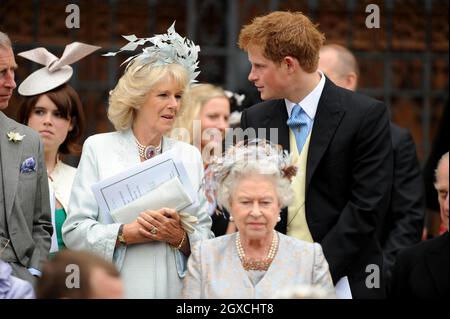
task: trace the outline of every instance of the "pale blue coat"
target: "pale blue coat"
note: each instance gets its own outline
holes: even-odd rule
[[[262,279],[255,286],[252,282],[243,267],[239,258],[236,246],[236,233],[197,243],[194,247],[188,262],[188,273],[184,279],[183,298],[194,299],[212,298],[217,299],[225,298],[240,299],[265,299],[276,298],[278,293],[286,289],[298,286],[317,286],[327,292],[334,293],[334,288],[328,265],[319,243],[310,243],[278,233],[279,237],[279,245],[278,250],[269,268]]]
[[[118,231],[120,225],[114,222],[109,214],[100,211],[91,188],[93,184],[139,163],[140,159],[133,133],[131,129],[121,132],[116,132],[93,135],[85,141],[81,158],[72,188],[67,217],[62,229],[64,241],[68,248],[80,250],[89,250],[113,262],[121,272],[127,298],[180,298],[182,286],[182,279],[185,275],[187,258],[179,251],[174,249],[165,243],[155,242],[142,244],[153,250],[153,259],[144,264],[130,265],[126,262],[126,251],[137,245],[115,247]],[[185,166],[190,180],[195,189],[199,189],[200,184],[203,177],[203,164],[199,150],[188,144],[164,137],[163,142],[163,152],[172,149]],[[188,234],[191,245],[201,239],[212,238],[211,225],[211,219],[207,213],[208,203],[203,193],[199,190],[198,195],[200,204],[196,207],[190,207],[184,211],[198,217],[198,224],[194,225],[196,231],[192,234]]]

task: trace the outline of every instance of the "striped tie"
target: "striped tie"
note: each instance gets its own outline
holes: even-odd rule
[[[287,125],[291,128],[295,136],[299,155],[300,154],[309,133],[311,120],[303,109],[297,104],[295,104],[291,113],[291,115],[287,121]]]

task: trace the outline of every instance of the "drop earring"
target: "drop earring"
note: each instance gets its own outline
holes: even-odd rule
[[[281,221],[281,217],[282,216],[278,215],[277,220],[277,222],[280,222]]]
[[[230,222],[234,222],[234,217],[230,215],[229,220]]]

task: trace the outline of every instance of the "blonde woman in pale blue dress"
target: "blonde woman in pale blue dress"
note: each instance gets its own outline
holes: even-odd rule
[[[177,298],[181,297],[182,279],[185,275],[187,258],[190,254],[191,247],[197,240],[211,238],[211,219],[207,213],[208,204],[203,193],[198,191],[198,202],[183,211],[194,216],[197,221],[193,226],[193,231],[188,233],[182,226],[179,212],[167,207],[143,211],[134,222],[126,224],[115,223],[109,214],[100,211],[91,189],[92,185],[104,179],[117,174],[151,157],[171,150],[176,158],[184,164],[190,181],[195,190],[199,189],[203,174],[203,166],[200,152],[194,147],[186,143],[176,141],[163,136],[171,130],[176,116],[182,105],[182,97],[197,74],[196,69],[198,47],[183,40],[171,26],[166,34],[142,41],[156,44],[145,48],[141,54],[133,58],[110,96],[108,116],[117,131],[112,133],[98,134],[90,137],[85,141],[81,158],[73,185],[67,220],[63,226],[63,237],[68,248],[90,250],[115,263],[116,267],[120,270],[126,298]]]

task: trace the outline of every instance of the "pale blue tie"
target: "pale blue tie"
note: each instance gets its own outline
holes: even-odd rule
[[[287,121],[287,125],[291,128],[295,136],[298,153],[300,154],[310,131],[312,122],[311,120],[304,110],[297,104],[295,104],[292,110],[291,115]]]

